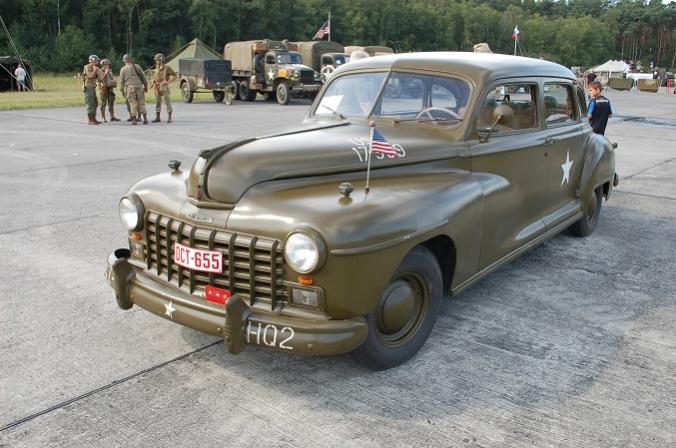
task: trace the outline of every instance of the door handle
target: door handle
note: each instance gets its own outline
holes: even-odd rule
[[[548,137],[548,138],[545,139],[544,144],[547,145],[551,145],[559,141],[558,139]]]

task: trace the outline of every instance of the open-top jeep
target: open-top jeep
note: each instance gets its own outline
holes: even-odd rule
[[[616,184],[613,147],[605,137],[593,134],[585,118],[585,95],[571,71],[559,65],[539,60],[491,54],[455,53],[414,53],[365,59],[340,67],[324,86],[301,128],[278,134],[240,140],[201,153],[187,170],[172,162],[171,171],[139,181],[120,201],[120,213],[128,232],[129,248],[118,249],[109,256],[107,277],[123,310],[137,305],[167,319],[210,334],[223,335],[227,350],[237,354],[249,343],[289,352],[319,355],[353,352],[357,359],[377,370],[405,362],[421,348],[435,324],[443,296],[455,295],[504,264],[564,230],[587,237],[597,225],[602,202]]]

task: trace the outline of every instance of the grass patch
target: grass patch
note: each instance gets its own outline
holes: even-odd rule
[[[81,83],[72,74],[34,74],[34,91],[22,92],[0,92],[0,110],[47,108],[80,106],[84,107],[84,95],[81,89]],[[172,92],[171,97],[174,102],[182,101],[181,93],[177,81],[170,86]],[[192,102],[214,102],[211,93],[196,94]],[[125,109],[125,101],[118,89],[116,89],[116,106]],[[155,105],[155,98],[152,91],[146,95],[146,105]]]

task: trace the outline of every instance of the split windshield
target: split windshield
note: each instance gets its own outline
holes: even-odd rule
[[[277,64],[303,64],[302,59],[300,54],[291,52],[289,53],[276,54],[276,58]]]
[[[367,117],[372,112],[373,116],[387,117],[400,121],[436,121],[454,124],[463,119],[470,94],[470,88],[467,82],[456,78],[409,73],[382,73],[363,73],[344,76],[334,79],[325,91],[314,113],[315,116],[334,115],[349,117]]]

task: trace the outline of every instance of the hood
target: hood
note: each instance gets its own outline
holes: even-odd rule
[[[310,122],[306,127],[281,134],[236,142],[202,153],[193,166],[202,173],[198,176],[189,176],[188,192],[197,190],[197,186],[189,184],[198,182],[206,197],[214,201],[233,204],[252,186],[265,181],[322,175],[366,170],[370,131],[365,122],[359,123],[329,120],[322,122]],[[466,146],[456,143],[458,131],[415,123],[404,123],[390,126],[377,125],[377,129],[392,147],[384,152],[373,152],[371,166],[373,172],[385,168],[457,156],[467,151]]]

